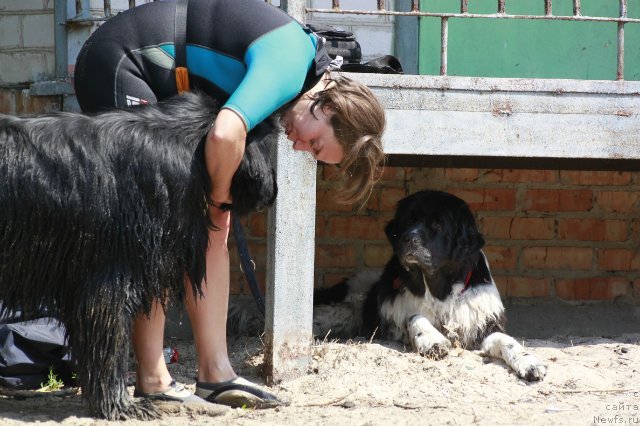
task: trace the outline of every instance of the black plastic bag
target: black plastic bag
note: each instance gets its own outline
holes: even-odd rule
[[[73,385],[72,366],[65,335],[65,328],[59,321],[50,317],[43,317],[30,321],[21,321],[19,313],[14,312],[6,315],[0,319],[0,386],[18,390],[31,389],[37,389],[47,382],[51,370],[66,386]]]

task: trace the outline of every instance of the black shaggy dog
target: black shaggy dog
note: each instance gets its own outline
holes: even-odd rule
[[[153,418],[159,414],[148,402],[135,403],[128,395],[125,380],[132,318],[139,313],[150,314],[152,299],[180,303],[184,296],[184,278],[189,278],[195,294],[201,294],[200,284],[205,274],[205,253],[208,242],[207,196],[210,184],[203,157],[205,137],[219,109],[211,99],[199,94],[185,94],[159,104],[101,113],[94,116],[66,113],[23,119],[0,115],[0,298],[5,310],[21,310],[26,320],[37,314],[43,305],[65,325],[83,396],[95,415],[108,419]],[[275,171],[271,163],[271,152],[276,142],[276,127],[266,122],[249,134],[244,158],[232,182],[233,213],[239,215],[271,205],[276,195]]]
[[[467,204],[462,200],[448,193],[437,191],[422,191],[406,197],[398,203],[395,217],[387,224],[385,231],[394,252],[381,275],[376,278],[350,279],[330,289],[317,292],[314,304],[349,299],[352,306],[360,305],[354,310],[362,312],[361,322],[356,322],[354,331],[363,336],[402,341],[421,354],[438,359],[447,355],[452,344],[469,349],[479,349],[481,354],[502,359],[522,378],[532,381],[542,379],[546,373],[546,367],[530,354],[513,338],[505,334],[505,321],[504,308],[482,249],[484,240],[477,228],[475,220]],[[317,307],[314,313],[316,329],[327,330],[331,309]],[[334,321],[333,329],[345,332],[344,327],[336,326]],[[360,301],[358,294],[364,295]]]

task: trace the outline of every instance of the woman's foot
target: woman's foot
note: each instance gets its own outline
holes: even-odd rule
[[[272,394],[259,388],[258,386],[240,377],[235,378],[227,381],[215,383],[199,382],[196,383],[196,395],[209,402],[226,405],[231,407],[258,408],[272,408],[278,406],[286,405],[285,403]]]
[[[167,389],[163,391],[146,393],[141,391],[136,387],[133,396],[159,401],[170,401],[190,403],[196,402],[197,403],[204,403],[205,401],[201,398],[191,393],[181,384],[176,383],[174,379]]]

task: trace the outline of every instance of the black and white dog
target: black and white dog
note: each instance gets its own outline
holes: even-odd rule
[[[422,191],[406,197],[398,203],[395,217],[387,224],[385,231],[393,250],[393,255],[378,278],[348,280],[329,289],[316,291],[315,304],[325,304],[351,298],[349,305],[358,307],[355,311],[361,310],[361,319],[346,328],[336,323],[333,308],[317,306],[314,312],[314,324],[316,332],[324,333],[331,327],[343,335],[354,331],[363,336],[402,341],[421,354],[437,359],[446,356],[453,345],[468,349],[479,349],[481,354],[502,359],[522,378],[531,381],[540,380],[546,375],[546,367],[536,357],[529,353],[513,338],[505,334],[505,317],[504,308],[482,249],[484,242],[468,205],[462,200],[448,193],[437,191]],[[363,300],[357,300],[360,293]]]
[[[204,162],[204,140],[219,108],[211,99],[199,94],[185,94],[159,104],[101,113],[93,116],[71,113],[64,113],[25,119],[0,115],[0,298],[6,311],[22,311],[25,320],[38,314],[43,306],[65,326],[83,396],[94,414],[107,419],[152,418],[159,414],[148,402],[135,403],[128,395],[125,381],[132,321],[137,314],[150,314],[153,299],[180,304],[184,296],[184,279],[188,276],[195,294],[201,294],[201,282],[205,274],[205,254],[208,243],[207,195],[211,186]],[[232,181],[233,213],[239,215],[271,205],[275,199],[277,189],[271,151],[275,149],[277,130],[274,124],[264,123],[248,134],[244,158]]]

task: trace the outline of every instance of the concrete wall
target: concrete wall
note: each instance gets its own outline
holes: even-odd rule
[[[49,79],[53,77],[55,64],[54,57],[53,24],[53,0],[0,0],[0,86],[25,84],[34,81]]]
[[[59,110],[78,110],[77,104],[69,89],[72,81],[76,57],[85,40],[101,21],[89,21],[104,16],[104,0],[83,0],[83,12],[78,14],[74,0],[66,0],[67,42],[66,72],[68,77],[68,81],[58,81],[54,84],[40,84],[44,82],[52,82],[56,80],[56,55],[54,41],[55,18],[54,13],[54,0],[0,0],[0,113],[5,113],[28,116]],[[128,8],[128,0],[111,0],[111,13],[115,14]],[[148,3],[153,0],[137,0],[136,5]],[[70,20],[76,22],[69,25]],[[39,86],[34,89],[34,83]]]

